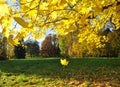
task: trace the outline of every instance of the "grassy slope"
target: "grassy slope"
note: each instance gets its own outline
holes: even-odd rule
[[[20,86],[27,87],[25,86],[36,87],[43,87],[41,86],[50,87],[55,87],[53,86],[62,87],[70,87],[68,86],[74,87],[78,87],[82,85],[88,85],[91,87],[97,87],[97,85],[106,87],[109,85],[110,85],[113,87],[120,87],[120,59],[113,59],[115,58],[109,59],[103,59],[99,58],[91,59],[86,58],[84,59],[67,59],[70,61],[68,66],[64,67],[59,63],[59,59],[53,58],[35,58],[31,59],[25,59],[17,60],[19,59],[14,60],[0,61],[0,86],[4,87],[5,86],[13,87]]]

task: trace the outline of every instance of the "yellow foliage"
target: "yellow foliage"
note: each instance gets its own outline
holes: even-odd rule
[[[11,30],[4,28],[2,32],[2,35],[8,37],[9,35],[9,31]]]
[[[104,47],[104,43],[103,45],[102,42],[107,42],[108,40],[109,39],[104,36],[99,36],[98,34],[99,30],[101,30],[107,22],[109,20],[115,24],[116,29],[119,29],[120,27],[120,22],[119,24],[120,18],[120,9],[119,0],[101,0],[103,1],[97,0],[20,0],[17,2],[21,3],[17,6],[13,6],[15,5],[9,7],[9,5],[2,0],[0,2],[0,23],[2,27],[2,34],[5,36],[9,37],[10,33],[10,29],[13,31],[17,29],[12,30],[10,26],[13,25],[12,21],[13,19],[24,28],[26,28],[25,30],[19,29],[16,37],[18,38],[22,38],[27,37],[28,33],[32,33],[32,36],[37,39],[42,37],[47,29],[52,28],[55,32],[56,34],[61,35],[67,35],[72,32],[78,31],[75,36],[79,38],[78,41],[81,43],[86,42],[88,46],[87,48],[91,51],[90,47],[92,48],[93,47],[99,48]],[[35,30],[36,27],[40,29],[42,30]],[[12,0],[10,1],[14,1],[16,0]]]
[[[3,16],[5,16],[9,14],[9,9],[7,4],[5,4],[3,0],[1,1],[0,2],[0,18]]]
[[[62,5],[65,5],[67,2],[67,0],[58,0],[61,2],[58,4]]]
[[[33,34],[32,32],[32,37],[35,39],[39,39],[43,37],[44,35],[44,33],[42,32],[34,32]]]
[[[57,18],[57,12],[55,11],[51,13],[51,16],[53,20]]]
[[[83,52],[81,51],[85,50],[81,47],[81,44],[74,41],[71,46],[68,50],[68,53],[70,57],[76,57],[76,58],[84,56],[82,54]]]
[[[48,3],[44,2],[42,3],[41,4],[40,9],[43,10],[48,10]]]

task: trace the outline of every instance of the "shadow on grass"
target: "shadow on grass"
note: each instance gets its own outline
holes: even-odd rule
[[[30,60],[21,59],[19,60],[14,60],[0,61],[0,70],[4,72],[10,73],[14,73],[21,74],[21,73],[28,74],[44,74],[44,72],[52,72],[58,70],[60,70],[58,69],[62,66],[59,64],[59,60],[57,59],[53,59],[55,60],[50,59],[46,60],[47,59],[43,60],[41,60],[37,59],[39,60],[34,59]]]

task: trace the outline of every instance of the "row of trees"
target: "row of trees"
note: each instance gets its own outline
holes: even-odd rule
[[[76,36],[77,31],[75,32],[69,33],[68,35],[64,36],[56,36],[55,34],[53,35],[49,34],[51,35],[46,36],[45,40],[42,43],[40,48],[39,46],[39,42],[35,41],[36,40],[28,39],[28,40],[24,42],[24,41],[22,38],[19,42],[20,44],[16,46],[14,46],[10,44],[7,42],[7,38],[2,36],[1,34],[0,39],[0,59],[8,59],[13,57],[20,58],[25,58],[26,55],[32,57],[38,56],[47,57],[56,56],[73,57],[77,57],[94,56],[95,56],[114,57],[112,56],[117,57],[119,55],[120,47],[120,29],[113,31],[112,31],[108,28],[104,30],[103,30],[101,34],[101,30],[99,35],[105,35],[108,39],[108,41],[106,42],[102,42],[103,39],[101,39],[101,41],[103,44],[104,45],[100,47],[102,48],[96,48],[94,42],[92,43],[87,44],[87,42],[81,43],[77,42],[79,41],[77,37]]]
[[[0,60],[3,60],[11,58],[16,58],[14,57],[19,58],[25,58],[27,56],[34,57],[38,56],[47,57],[56,56],[60,56],[60,51],[58,41],[56,35],[50,35],[46,36],[46,37],[41,46],[41,49],[39,46],[39,42],[35,40],[29,39],[25,41],[24,40],[24,39],[19,40],[19,45],[14,46],[10,44],[7,42],[7,38],[2,36],[1,34],[0,39]]]
[[[45,37],[44,41],[42,43],[40,48],[39,46],[39,42],[35,41],[30,39],[25,42],[26,47],[27,45],[26,49],[27,55],[31,57],[36,56],[49,57],[56,56],[60,56],[60,51],[58,41],[58,39],[56,35],[53,35],[49,34],[49,35]]]

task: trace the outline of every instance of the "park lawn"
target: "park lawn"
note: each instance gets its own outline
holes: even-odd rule
[[[68,60],[70,61],[68,65],[69,66],[63,67],[60,63],[60,59],[58,58],[29,58],[25,59],[13,59],[4,61],[0,61],[0,87],[120,87],[120,58],[75,58],[73,59],[69,58]]]

